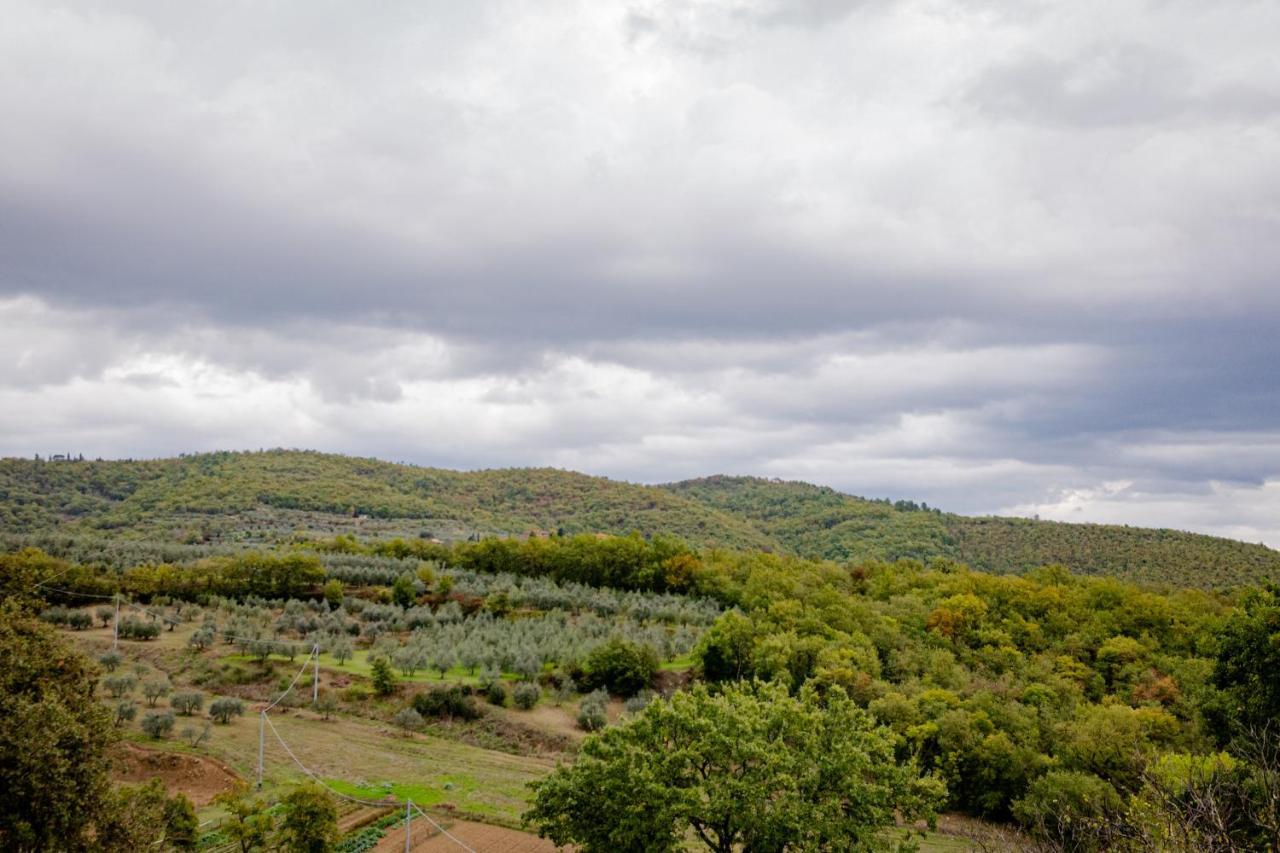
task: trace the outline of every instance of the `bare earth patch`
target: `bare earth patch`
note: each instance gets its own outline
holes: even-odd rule
[[[144,783],[152,779],[159,779],[170,794],[182,792],[198,807],[206,806],[220,793],[231,788],[239,778],[229,767],[215,759],[194,755],[145,749],[136,745],[126,743],[118,745],[113,754],[114,764],[112,778],[118,782],[133,784]]]

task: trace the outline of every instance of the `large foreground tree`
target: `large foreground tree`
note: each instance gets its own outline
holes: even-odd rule
[[[837,687],[822,697],[809,690],[794,698],[781,685],[735,684],[715,694],[700,685],[667,701],[653,702],[636,718],[587,739],[576,762],[534,785],[535,802],[524,818],[557,844],[577,844],[587,851],[659,851],[675,849],[690,834],[717,853],[769,851],[878,850],[897,846],[890,828],[898,817],[931,819],[945,792],[941,782],[895,761],[892,734],[879,727]]]

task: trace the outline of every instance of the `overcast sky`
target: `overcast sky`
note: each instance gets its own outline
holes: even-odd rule
[[[664,0],[556,2],[0,2],[0,455],[66,452],[112,457],[287,445],[457,468],[551,465],[648,483],[723,472],[805,479],[862,495],[922,499],[947,509],[1176,527],[1280,544],[1280,2],[1265,0],[1024,0]]]

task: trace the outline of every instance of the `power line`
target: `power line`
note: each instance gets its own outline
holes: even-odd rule
[[[293,689],[314,658],[317,669],[319,665],[319,645],[315,644],[295,676],[283,692],[260,712],[260,720],[270,729],[281,746],[297,766],[311,779],[338,797],[357,804],[373,807],[386,807],[399,804],[394,802],[365,800],[351,796],[337,789],[310,770],[295,754],[271,721],[267,712],[277,706]],[[470,853],[477,853],[477,851],[453,835],[411,800],[406,799],[405,806],[415,811],[443,835]],[[44,587],[50,591],[70,595],[119,602],[119,594],[107,596],[43,586],[43,582],[32,588]],[[129,607],[134,608],[173,625],[186,624],[179,620],[175,620],[135,603],[128,603]],[[229,637],[224,635],[223,640],[255,642],[288,645],[291,641],[276,641],[257,638]],[[260,730],[258,774],[261,787],[263,771],[263,752],[264,744]],[[406,822],[406,841],[409,830]]]
[[[288,745],[264,711],[262,715],[262,719],[285,751],[293,761],[308,777],[340,798],[352,802],[371,807],[387,807],[399,804],[394,802],[366,800],[351,796],[337,789],[316,774],[301,761]],[[408,800],[407,805],[416,811],[442,834],[470,853],[478,853],[474,849],[450,833],[417,805]]]

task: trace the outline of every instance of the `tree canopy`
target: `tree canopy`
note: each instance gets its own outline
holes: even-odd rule
[[[587,739],[576,762],[535,785],[535,800],[525,819],[556,844],[576,844],[588,851],[674,850],[689,831],[708,849],[719,853],[780,850],[889,849],[892,840],[884,832],[899,814],[909,819],[931,818],[944,793],[937,778],[920,776],[913,764],[895,759],[892,733],[878,726],[837,687],[822,698],[812,689],[793,697],[781,685],[735,684],[715,693],[701,685],[664,701],[651,702],[636,718]]]

